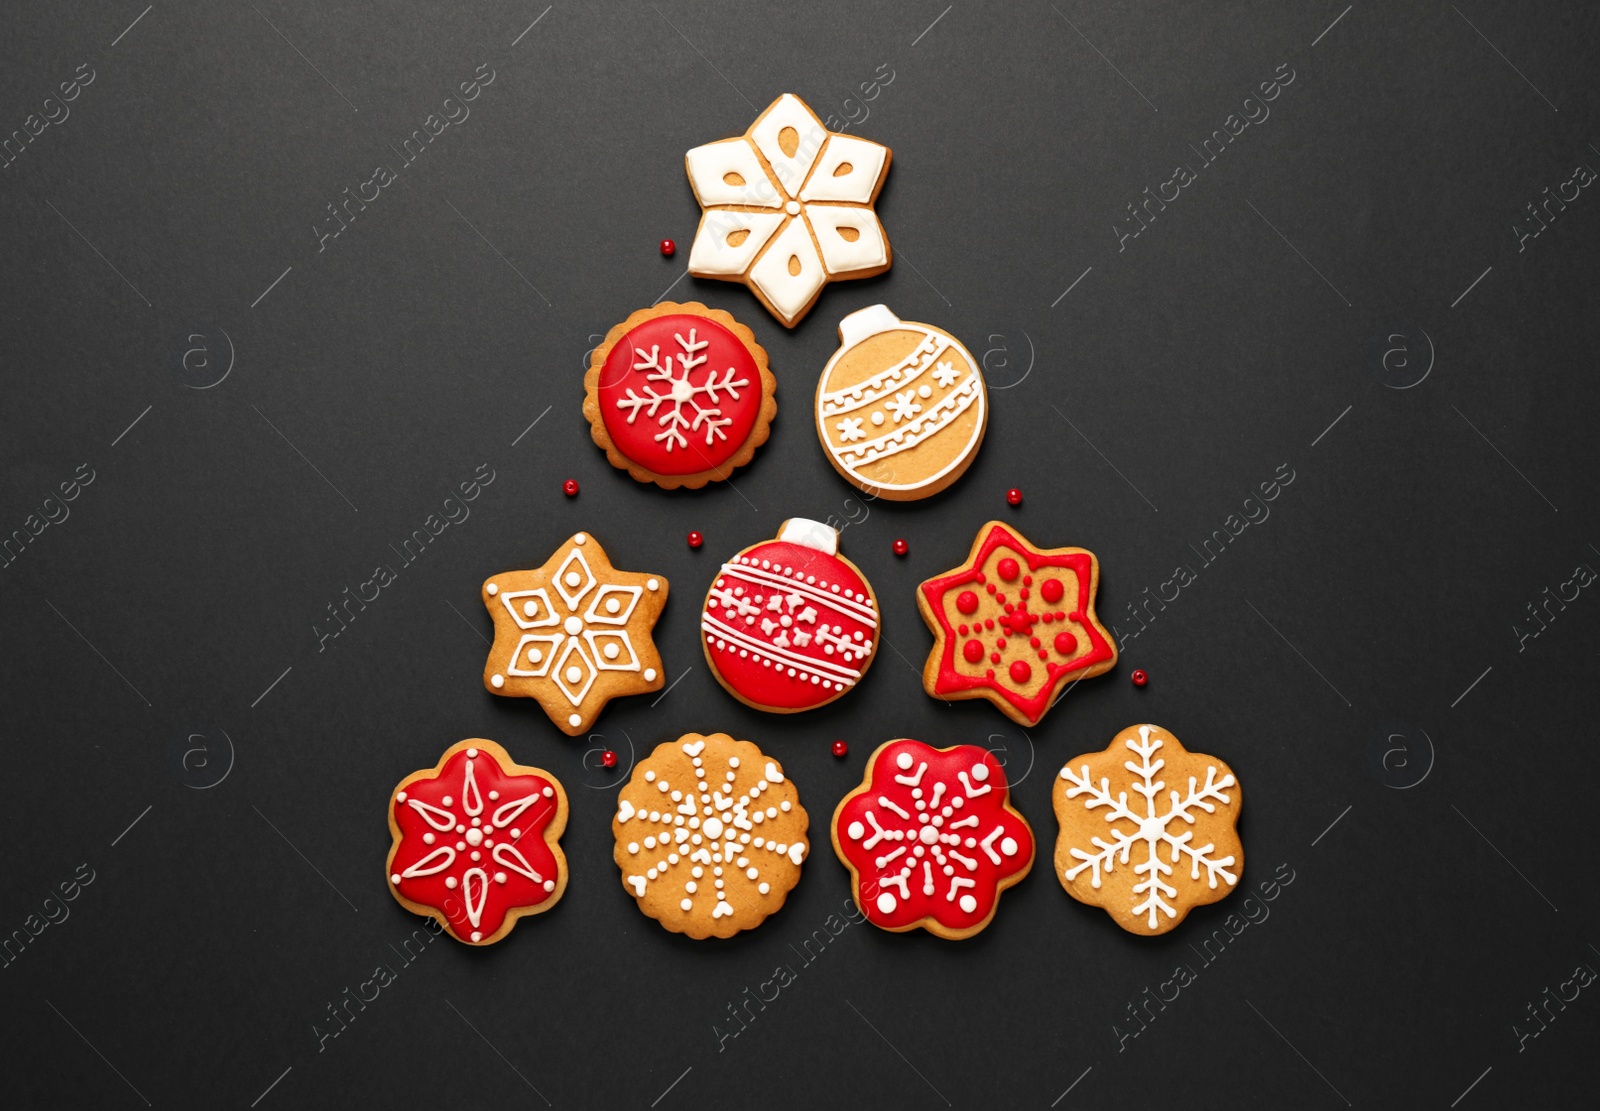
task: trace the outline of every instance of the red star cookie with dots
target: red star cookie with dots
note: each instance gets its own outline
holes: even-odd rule
[[[984,697],[1021,726],[1036,725],[1064,687],[1077,680],[1101,674],[1116,665],[1116,645],[1093,611],[1099,573],[1097,557],[1082,548],[1038,549],[1008,525],[991,521],[980,529],[966,564],[920,585],[917,597],[919,611],[936,638],[924,670],[924,688],[931,696],[949,700]]]

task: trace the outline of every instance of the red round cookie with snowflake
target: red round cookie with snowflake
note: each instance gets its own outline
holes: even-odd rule
[[[558,841],[567,821],[568,801],[560,782],[544,770],[515,764],[504,749],[492,741],[471,738],[450,747],[435,769],[419,771],[402,780],[390,799],[389,824],[393,840],[387,864],[390,891],[410,912],[435,918],[454,938],[472,945],[489,945],[506,936],[518,918],[547,910],[561,898],[567,882],[567,863]]]
[[[970,937],[988,926],[996,911],[1000,892],[1022,879],[1032,867],[1036,843],[1028,822],[1011,806],[1004,768],[989,751],[973,745],[937,749],[915,740],[899,739],[883,744],[870,759],[864,782],[841,801],[833,816],[832,839],[836,853],[851,872],[854,898],[869,921],[886,930],[902,932],[921,927],[947,940]]]
[[[861,679],[875,655],[878,639],[878,610],[875,596],[857,566],[838,554],[838,532],[825,524],[798,518],[785,521],[777,539],[747,548],[722,565],[708,593],[702,616],[702,635],[707,661],[719,682],[739,700],[755,708],[783,714],[811,709],[839,698]]]
[[[591,355],[584,408],[594,441],[606,451],[610,462],[639,480],[670,488],[699,486],[727,478],[736,467],[746,464],[766,438],[776,410],[774,377],[767,366],[767,356],[750,331],[727,313],[696,303],[666,303],[634,313],[612,330]]]

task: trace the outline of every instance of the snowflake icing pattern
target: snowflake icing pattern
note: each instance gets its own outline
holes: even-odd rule
[[[1204,785],[1190,775],[1186,795],[1170,790],[1168,810],[1158,815],[1156,799],[1167,784],[1156,777],[1167,763],[1163,758],[1152,759],[1165,742],[1151,736],[1152,726],[1138,726],[1138,738],[1128,737],[1122,742],[1141,762],[1126,761],[1123,766],[1137,779],[1128,785],[1146,800],[1145,812],[1142,816],[1129,807],[1127,791],[1111,794],[1110,778],[1103,776],[1096,786],[1085,761],[1076,775],[1070,764],[1061,770],[1060,778],[1073,785],[1064,792],[1068,800],[1088,795],[1081,805],[1090,812],[1105,806],[1110,840],[1092,836],[1093,852],[1074,846],[1069,854],[1080,863],[1062,872],[1067,883],[1089,868],[1092,888],[1100,889],[1103,874],[1112,873],[1116,864],[1128,864],[1133,846],[1144,845],[1144,861],[1133,866],[1134,875],[1144,877],[1133,884],[1132,895],[1145,897],[1131,908],[1134,916],[1146,916],[1147,927],[1154,932],[1161,924],[1158,914],[1177,919],[1178,889],[1162,879],[1173,874],[1173,865],[1186,856],[1190,862],[1189,880],[1204,880],[1209,890],[1217,890],[1219,877],[1231,887],[1238,881],[1238,871],[1228,871],[1236,859],[1234,855],[1218,856],[1214,840],[1196,848],[1193,828],[1174,835],[1169,829],[1175,821],[1196,825],[1195,807],[1213,815],[1219,803],[1226,807],[1233,800],[1225,791],[1237,783],[1231,772],[1217,778],[1218,769],[1208,758]],[[1130,823],[1135,829],[1116,828],[1118,822]],[[1162,849],[1170,850],[1167,861],[1162,859]]]
[[[720,377],[712,370],[701,385],[694,385],[691,374],[708,360],[700,352],[710,345],[708,340],[697,340],[697,330],[691,327],[687,341],[679,332],[673,336],[683,350],[677,355],[679,375],[673,373],[673,355],[661,360],[659,345],[652,345],[649,352],[636,348],[634,370],[647,372],[648,381],[662,383],[667,391],[659,394],[654,386],[643,386],[644,396],[639,396],[630,386],[626,396],[617,401],[617,407],[628,411],[628,423],[633,424],[641,411],[653,418],[664,402],[671,407],[656,420],[663,430],[653,437],[669,451],[689,446],[686,432],[697,433],[704,427],[706,447],[727,437],[723,429],[733,423],[732,417],[724,417],[719,404],[719,393],[725,393],[734,400],[739,400],[739,389],[750,385],[749,379],[735,377],[736,371],[730,367]],[[697,399],[703,394],[712,405],[704,409]]]

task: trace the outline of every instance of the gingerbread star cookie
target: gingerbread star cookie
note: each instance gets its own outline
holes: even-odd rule
[[[783,906],[808,852],[808,816],[780,765],[753,744],[719,733],[706,736],[692,733],[663,744],[634,768],[630,781],[622,790],[612,826],[616,842],[614,854],[626,891],[636,899],[641,911],[669,930],[695,938],[726,937],[754,927]]]
[[[1175,736],[1154,725],[1138,725],[1122,730],[1105,751],[1076,757],[1060,770],[1053,792],[1054,809],[1061,826],[1054,859],[1057,877],[1074,900],[1105,909],[1123,929],[1139,935],[1157,935],[1175,928],[1193,907],[1219,901],[1234,889],[1242,873],[1243,853],[1236,826],[1242,804],[1241,788],[1228,765],[1215,757],[1187,751]]]
[[[663,576],[615,570],[599,542],[581,531],[570,538],[539,569],[502,572],[484,583],[481,597],[495,624],[495,636],[484,671],[485,688],[496,695],[536,699],[557,727],[570,736],[585,732],[611,698],[660,690],[664,671],[651,634],[668,596],[668,582]]]
[[[435,918],[452,937],[470,945],[490,945],[506,936],[519,918],[548,911],[563,896],[568,876],[566,860],[558,842],[567,822],[568,800],[560,783],[546,771],[514,763],[504,748],[490,740],[468,739],[449,747],[435,768],[416,772],[401,780],[391,797],[388,820],[392,841],[386,865],[391,893],[408,911]]]
[[[889,243],[872,207],[892,160],[887,146],[830,131],[800,98],[784,93],[763,112],[744,135],[696,147],[686,154],[687,177],[704,212],[687,267],[693,276],[743,282],[783,325],[792,328],[808,313],[827,282],[873,276],[888,270],[892,259]]]
[[[991,521],[980,529],[966,564],[920,585],[917,596],[919,611],[936,638],[924,670],[924,688],[931,696],[951,700],[984,697],[1021,726],[1035,726],[1069,683],[1106,672],[1117,663],[1117,648],[1093,610],[1100,569],[1095,555],[1078,547],[1039,549],[1006,524]]]
[[[832,840],[837,855],[851,872],[853,897],[869,922],[894,933],[923,928],[944,939],[964,939],[982,931],[994,917],[1001,892],[1021,880],[1033,866],[1036,840],[1025,818],[1011,806],[1004,768],[988,750],[970,744],[938,750],[916,740],[899,739],[885,743],[871,756],[863,783],[841,801],[832,818]]]
[[[776,413],[776,379],[768,368],[767,355],[750,330],[727,313],[697,303],[664,303],[635,312],[608,333],[604,342],[593,351],[585,378],[586,396],[583,408],[594,442],[605,450],[610,463],[641,482],[651,482],[666,489],[703,487],[707,482],[726,480],[735,468],[745,465],[769,436],[769,426]]]

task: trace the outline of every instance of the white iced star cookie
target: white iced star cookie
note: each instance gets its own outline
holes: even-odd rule
[[[1061,769],[1053,791],[1054,808],[1061,827],[1054,860],[1057,877],[1073,899],[1105,909],[1122,928],[1137,935],[1157,935],[1175,928],[1192,908],[1226,898],[1242,876],[1243,852],[1236,826],[1242,804],[1242,791],[1230,767],[1214,757],[1187,751],[1175,736],[1154,725],[1138,725],[1122,730],[1105,751],[1076,757]]]
[[[641,911],[672,931],[696,938],[725,937],[756,926],[781,907],[800,877],[801,866],[809,851],[808,818],[795,787],[778,763],[753,744],[721,733],[706,735],[691,733],[661,745],[634,768],[630,781],[621,791],[612,825],[616,841],[614,855],[626,892],[635,898]]]
[[[832,465],[845,478],[869,494],[898,502],[931,497],[958,479],[975,458],[986,431],[987,393],[977,361],[955,337],[933,326],[898,319],[885,305],[875,305],[846,316],[839,325],[841,345],[820,375],[815,408],[818,435]]]
[[[784,94],[763,112],[744,135],[696,147],[686,154],[687,174],[703,212],[687,271],[697,277],[743,282],[779,321],[791,329],[809,312],[828,281],[870,277],[888,270],[893,259],[889,243],[872,207],[888,171],[892,155],[888,147],[856,137],[830,132],[810,108],[794,94]]]

